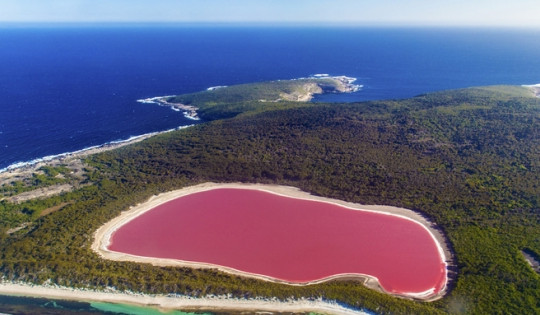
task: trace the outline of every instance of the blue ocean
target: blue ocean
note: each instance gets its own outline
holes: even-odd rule
[[[535,84],[540,82],[540,30],[416,28],[292,27],[181,25],[75,25],[45,26],[0,25],[0,169],[52,155],[56,155],[152,132],[166,130],[193,123],[178,112],[157,105],[137,103],[137,99],[199,91],[213,86],[302,77],[318,73],[356,77],[364,89],[352,94],[335,94],[318,97],[315,101],[356,101],[404,98],[432,91],[482,85],[505,84]]]

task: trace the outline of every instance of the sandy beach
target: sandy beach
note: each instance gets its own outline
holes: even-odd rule
[[[281,301],[274,299],[240,299],[224,296],[212,296],[201,298],[194,298],[186,296],[172,295],[151,295],[110,291],[101,291],[74,289],[65,287],[53,286],[42,286],[19,283],[0,282],[0,294],[9,295],[79,301],[129,304],[154,307],[165,312],[171,310],[195,311],[199,310],[206,311],[219,311],[296,312],[314,312],[326,314],[347,315],[357,315],[368,314],[359,310],[350,309],[340,305],[334,301],[312,300],[305,299]]]
[[[367,286],[373,289],[384,292],[379,284],[377,279],[368,275],[356,274],[342,274],[311,282],[299,284],[275,279],[267,276],[249,273],[222,266],[202,263],[168,259],[153,258],[130,255],[111,251],[107,249],[113,233],[124,224],[161,204],[180,197],[198,192],[219,188],[229,188],[254,189],[294,198],[324,202],[335,204],[351,209],[375,212],[383,214],[396,216],[413,221],[423,226],[431,235],[437,245],[441,259],[448,265],[452,264],[452,255],[441,232],[430,222],[418,213],[408,209],[378,205],[361,205],[312,195],[302,191],[295,187],[257,184],[230,183],[226,184],[214,183],[204,183],[199,185],[188,187],[154,196],[145,202],[126,210],[119,216],[100,227],[95,233],[92,249],[105,259],[121,261],[133,261],[162,266],[179,266],[195,268],[212,268],[237,275],[257,278],[262,280],[297,285],[306,285],[340,278],[361,280]],[[446,286],[436,295],[429,291],[418,294],[410,294],[403,297],[432,301],[442,297],[446,292]]]

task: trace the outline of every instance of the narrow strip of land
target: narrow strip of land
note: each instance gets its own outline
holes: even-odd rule
[[[81,301],[93,301],[128,304],[155,307],[165,311],[174,310],[195,311],[199,310],[204,311],[280,312],[296,312],[301,313],[312,312],[342,315],[365,315],[369,313],[358,310],[350,309],[331,301],[299,299],[301,300],[294,300],[280,301],[276,299],[240,299],[221,296],[215,296],[200,298],[194,298],[186,296],[172,295],[150,295],[124,292],[83,290],[54,286],[40,286],[27,284],[0,282],[0,294],[31,297],[37,297],[55,299]]]

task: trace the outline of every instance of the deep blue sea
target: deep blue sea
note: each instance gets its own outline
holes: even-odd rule
[[[357,93],[318,97],[317,101],[357,101],[377,99],[404,98],[431,91],[492,84],[534,84],[540,82],[540,30],[413,28],[292,27],[232,26],[215,27],[195,25],[129,26],[52,26],[0,26],[0,169],[16,163],[77,150],[155,131],[161,131],[193,123],[169,108],[135,102],[142,98],[199,91],[211,86],[303,77],[318,73],[353,76],[365,87]]]

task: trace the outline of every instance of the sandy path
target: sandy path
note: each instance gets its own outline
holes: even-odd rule
[[[145,202],[121,213],[121,215],[103,225],[95,232],[94,241],[91,248],[101,256],[106,259],[121,261],[132,261],[152,264],[159,266],[179,266],[195,268],[212,268],[237,275],[257,278],[263,280],[298,285],[306,285],[341,278],[349,279],[353,278],[363,281],[366,286],[384,292],[379,284],[377,279],[368,275],[354,274],[343,274],[303,284],[291,283],[266,276],[239,271],[235,269],[211,264],[191,262],[171,259],[144,257],[110,251],[107,249],[112,235],[116,230],[131,220],[161,204],[180,197],[198,192],[210,190],[217,188],[231,188],[254,189],[294,198],[324,202],[335,204],[356,210],[369,211],[389,215],[397,216],[412,221],[423,226],[435,240],[442,260],[448,265],[452,264],[452,255],[446,244],[446,240],[442,234],[434,225],[421,215],[411,210],[389,206],[373,205],[363,205],[312,195],[294,187],[273,185],[230,183],[225,184],[219,183],[204,183],[199,185],[188,187],[154,196]],[[410,294],[405,297],[427,300],[434,300],[443,296],[446,292],[446,285],[436,296],[431,292],[426,292],[414,295]]]
[[[25,201],[34,199],[39,198],[43,198],[61,194],[62,193],[71,191],[74,187],[70,184],[59,184],[55,185],[43,187],[30,191],[24,192],[10,197],[4,198],[8,201],[14,203],[21,203]]]
[[[301,299],[301,300],[278,301],[277,299],[239,299],[222,296],[214,296],[202,298],[194,298],[183,296],[150,295],[133,293],[105,292],[89,290],[83,290],[54,286],[41,286],[17,283],[0,283],[0,294],[33,297],[39,297],[55,299],[82,301],[93,301],[128,304],[155,307],[165,311],[175,309],[187,310],[224,311],[245,311],[290,312],[313,312],[329,314],[345,315],[354,314],[368,314],[358,310],[349,309],[331,301]]]

